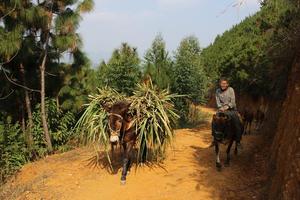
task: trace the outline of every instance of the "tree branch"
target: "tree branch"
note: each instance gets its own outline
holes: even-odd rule
[[[20,84],[15,82],[8,77],[8,75],[7,75],[5,70],[8,70],[6,69],[2,66],[2,70],[7,80],[11,83],[17,86],[32,92],[40,92],[40,90],[38,90],[32,89]]]
[[[7,95],[3,97],[0,97],[0,100],[4,100],[8,98],[10,95],[14,93],[14,90],[10,90],[12,91]]]
[[[10,62],[18,55],[19,51],[20,50],[18,50],[15,55],[11,57],[8,61],[0,63],[0,70],[2,70],[7,80],[11,83],[24,89],[34,92],[40,92],[40,90],[38,90],[32,89],[20,84],[15,82],[9,78],[6,72],[6,71],[10,71],[3,67],[3,64],[6,64]]]
[[[13,12],[16,8],[16,0],[14,6],[12,9],[13,10],[11,10],[0,18],[0,20],[2,20],[7,16]]]

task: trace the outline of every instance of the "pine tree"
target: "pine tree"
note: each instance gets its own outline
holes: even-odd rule
[[[140,65],[139,67],[140,61],[136,48],[130,47],[127,43],[123,43],[120,49],[116,49],[113,53],[112,56],[107,64],[107,74],[103,74],[103,77],[107,77],[107,80],[106,84],[120,92],[127,94],[132,94],[137,82],[139,82],[141,76]]]
[[[201,65],[200,58],[201,50],[198,39],[194,36],[190,36],[182,40],[176,52],[175,57],[174,75],[172,87],[173,92],[182,95],[186,95],[186,98],[176,99],[176,106],[180,113],[181,119],[183,124],[187,122],[189,106],[191,102],[196,103],[205,103],[206,92],[208,88],[208,84],[207,77]]]
[[[164,89],[170,86],[172,71],[171,66],[172,68],[172,62],[168,52],[166,49],[166,45],[165,42],[160,34],[158,35],[157,35],[152,43],[151,48],[147,50],[147,51],[144,57],[145,62],[144,65],[144,72],[145,76],[149,75],[151,78],[154,84],[156,84],[159,88]]]
[[[16,52],[26,52],[21,50],[26,49],[26,40],[31,39],[32,47],[37,47],[34,51],[34,55],[41,56],[37,58],[28,56],[37,62],[32,65],[39,69],[40,85],[41,115],[45,140],[49,151],[52,152],[52,146],[47,123],[45,106],[46,86],[46,77],[45,75],[47,66],[52,66],[57,65],[62,54],[68,52],[72,54],[77,51],[81,44],[80,38],[76,32],[81,18],[79,14],[90,11],[93,7],[93,0],[74,0],[70,1],[58,0],[33,1],[27,0],[14,0],[2,2],[0,4],[0,11],[3,15],[2,19],[5,26],[0,28],[0,53],[5,61],[9,62],[12,55]],[[25,65],[26,59],[20,59],[19,65],[18,64],[22,81],[22,84],[26,84],[26,71],[30,71],[29,66]],[[27,95],[25,91],[25,99],[26,105],[29,105]],[[25,54],[18,54],[18,57],[23,58],[29,55]],[[30,112],[27,108],[27,112],[30,113]],[[27,88],[26,86],[22,88]]]

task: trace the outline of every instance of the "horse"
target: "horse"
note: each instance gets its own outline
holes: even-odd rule
[[[216,158],[216,168],[220,171],[221,171],[222,165],[220,161],[220,150],[219,145],[220,143],[224,143],[225,140],[229,140],[226,152],[227,154],[227,158],[225,162],[225,166],[229,166],[230,162],[230,152],[234,141],[236,141],[236,131],[237,131],[230,116],[229,116],[224,113],[218,113],[214,115],[213,114],[213,118],[212,122],[214,127],[214,131],[213,135],[214,139]],[[236,142],[234,152],[236,156],[238,153],[237,144]]]
[[[124,151],[122,167],[121,182],[123,186],[126,182],[126,177],[130,168],[132,159],[132,154],[135,143],[137,138],[136,127],[132,124],[134,124],[134,120],[132,115],[128,114],[128,110],[131,103],[126,101],[120,101],[115,103],[111,106],[103,105],[104,109],[108,112],[109,139],[112,147],[112,155],[114,150],[114,146],[120,143]]]
[[[263,122],[265,118],[265,113],[260,109],[258,109],[255,116],[256,124],[256,130],[257,130],[261,127]]]
[[[252,113],[250,110],[246,109],[242,112],[241,111],[242,118],[244,122],[244,130],[243,134],[248,134],[246,133],[250,134],[251,132],[251,128],[254,117],[253,111]],[[247,131],[248,129],[248,133]]]

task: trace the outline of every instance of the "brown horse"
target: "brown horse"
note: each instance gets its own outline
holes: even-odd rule
[[[251,131],[252,123],[254,119],[254,115],[252,111],[247,109],[245,109],[245,111],[244,109],[242,113],[241,111],[241,115],[244,122],[244,133],[242,134],[251,134]]]
[[[227,157],[227,158],[225,162],[225,166],[229,166],[230,162],[230,151],[234,141],[236,141],[236,132],[235,127],[232,120],[229,116],[224,113],[218,113],[213,116],[212,124],[213,122],[214,130],[214,134],[213,132],[214,139],[216,158],[216,166],[219,171],[221,170],[222,166],[221,162],[220,161],[220,151],[219,144],[225,142],[226,139],[228,142],[227,151],[226,149]],[[239,153],[238,152],[237,145],[235,145],[235,154]]]
[[[262,125],[265,119],[265,113],[260,109],[258,109],[255,116],[256,122],[256,130],[258,130]]]
[[[125,101],[121,101],[116,103],[109,107],[104,105],[105,110],[108,112],[109,120],[108,125],[109,123],[109,128],[110,140],[112,148],[112,154],[114,147],[118,142],[122,145],[124,152],[123,159],[121,180],[121,184],[126,184],[126,176],[131,165],[133,148],[135,144],[137,136],[136,131],[136,127],[132,124],[134,123],[133,116],[128,114],[128,110],[131,103]]]

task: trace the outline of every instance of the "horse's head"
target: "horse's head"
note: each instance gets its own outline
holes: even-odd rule
[[[121,134],[121,130],[123,125],[124,120],[127,120],[124,118],[127,118],[127,112],[130,105],[130,103],[125,101],[121,101],[114,104],[110,107],[106,106],[104,106],[105,110],[109,113],[108,116],[108,122],[110,133],[110,141],[111,143],[115,143],[119,141],[119,138]]]
[[[224,113],[220,113],[213,115],[213,122],[215,126],[214,128],[215,134],[214,134],[217,140],[218,138],[220,139],[222,139],[218,137],[223,137],[225,133],[225,129],[228,127],[230,119],[230,117]]]

